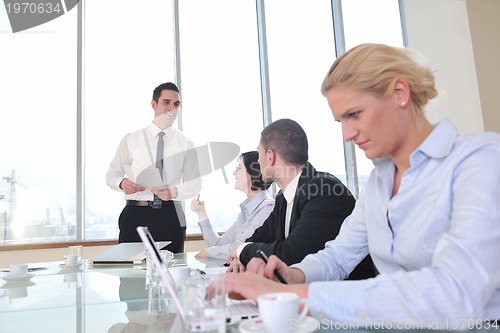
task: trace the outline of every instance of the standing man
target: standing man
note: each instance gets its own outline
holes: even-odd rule
[[[252,257],[256,257],[257,250],[263,250],[268,256],[275,255],[289,265],[300,262],[305,256],[323,249],[327,241],[335,239],[345,218],[351,214],[355,204],[355,199],[348,189],[340,180],[328,173],[317,171],[308,161],[308,143],[306,134],[298,123],[289,119],[280,119],[267,126],[262,132],[258,149],[260,166],[263,180],[268,183],[274,181],[281,190],[276,197],[274,210],[260,228],[256,229],[253,235],[229,254],[231,264],[228,270],[237,272],[245,270],[245,266]],[[346,272],[350,279],[363,279],[375,276],[375,270],[371,259],[368,255],[352,272]]]
[[[186,233],[186,222],[184,212],[181,205],[181,200],[193,197],[198,194],[201,188],[201,179],[199,174],[198,161],[193,142],[179,130],[172,127],[180,111],[180,96],[178,87],[174,83],[168,82],[160,85],[154,89],[151,105],[154,111],[154,118],[151,125],[142,129],[126,134],[119,145],[106,176],[107,185],[116,190],[125,193],[126,205],[119,216],[119,242],[141,242],[136,230],[136,226],[147,226],[156,241],[173,241],[165,248],[175,253],[183,252]],[[153,173],[158,172],[160,178],[147,176]],[[156,182],[151,179],[157,178]]]

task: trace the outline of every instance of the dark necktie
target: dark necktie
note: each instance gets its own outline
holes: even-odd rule
[[[163,136],[166,134],[163,132],[159,132],[158,135],[157,153],[156,160],[156,167],[159,171],[161,177],[163,180],[163,159],[164,143]],[[153,208],[158,209],[162,208],[162,201],[158,196],[154,195],[153,204]]]
[[[282,205],[280,208],[280,223],[282,226],[283,236],[284,238],[282,239],[286,239],[286,216],[287,202],[283,194],[283,198]]]

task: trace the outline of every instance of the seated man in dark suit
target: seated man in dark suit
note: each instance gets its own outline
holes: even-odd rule
[[[280,119],[267,126],[262,132],[258,148],[260,168],[263,180],[267,182],[275,182],[281,189],[276,197],[274,210],[260,228],[256,229],[253,235],[231,252],[228,259],[230,263],[229,271],[242,272],[250,259],[257,256],[257,250],[262,249],[268,256],[273,254],[289,265],[300,262],[305,256],[323,249],[326,242],[336,237],[345,218],[351,214],[355,204],[355,199],[348,189],[340,180],[328,173],[317,171],[308,161],[308,143],[306,134],[299,124],[289,119]],[[371,259],[368,255],[349,275],[349,279],[363,279],[375,276],[375,270]]]

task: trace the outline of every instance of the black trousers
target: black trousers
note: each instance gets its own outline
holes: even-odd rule
[[[119,243],[128,242],[142,242],[136,230],[137,226],[147,226],[155,241],[171,241],[173,242],[164,248],[175,253],[179,253],[184,252],[184,243],[186,235],[186,225],[184,212],[180,202],[169,201],[163,204],[162,209],[154,209],[148,206],[125,206],[119,217]]]

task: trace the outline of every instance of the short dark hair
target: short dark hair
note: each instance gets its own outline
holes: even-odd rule
[[[260,143],[266,151],[270,149],[277,153],[288,163],[298,165],[305,165],[308,161],[308,142],[306,133],[298,123],[290,119],[280,119],[265,127],[261,134]]]
[[[176,93],[180,93],[178,88],[175,83],[170,82],[166,82],[161,84],[154,89],[153,94],[152,100],[154,100],[157,104],[163,90],[172,90],[178,92]]]
[[[242,159],[247,172],[250,176],[251,180],[251,190],[266,190],[270,185],[270,183],[266,183],[263,181],[259,163],[258,160],[259,155],[257,151],[250,151],[248,152],[242,153],[240,158]]]

